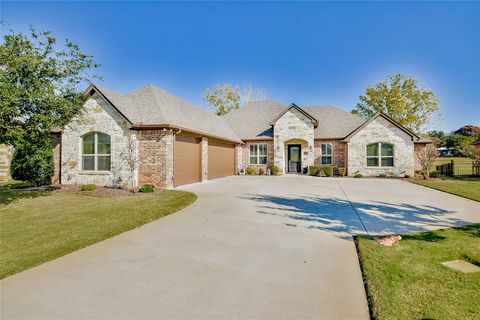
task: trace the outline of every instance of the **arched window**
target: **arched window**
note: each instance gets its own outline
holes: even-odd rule
[[[391,144],[377,142],[379,143],[374,143],[367,145],[367,167],[394,167],[394,158],[393,145]]]
[[[83,136],[82,141],[82,170],[87,171],[110,171],[111,165],[111,141],[110,136],[104,133],[98,132],[92,132],[94,133],[89,133]]]

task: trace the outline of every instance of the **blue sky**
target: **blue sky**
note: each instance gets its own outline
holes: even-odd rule
[[[68,38],[79,44],[84,51],[93,55],[102,66],[97,72],[106,78],[102,85],[124,94],[150,82],[199,105],[206,106],[201,93],[210,85],[220,83],[247,84],[265,89],[270,99],[285,103],[295,102],[300,105],[332,104],[349,111],[355,106],[367,86],[383,80],[388,74],[403,73],[417,77],[422,85],[433,90],[441,101],[443,121],[435,123],[435,128],[449,131],[466,124],[480,125],[480,3],[476,2],[284,2],[239,3],[233,2],[174,3],[149,2],[0,2],[0,18],[16,31],[26,31],[30,23],[40,30],[49,30],[60,39]]]

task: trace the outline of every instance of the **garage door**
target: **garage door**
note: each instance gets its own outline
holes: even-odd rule
[[[175,135],[174,154],[174,186],[182,185],[201,181],[201,146],[199,138],[179,135]]]
[[[211,141],[209,141],[208,150],[208,180],[226,176],[235,175],[235,146]]]

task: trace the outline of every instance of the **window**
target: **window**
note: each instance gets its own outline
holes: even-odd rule
[[[394,158],[393,145],[385,143],[375,143],[367,145],[367,167],[379,167],[377,166],[386,167],[393,167],[394,163],[393,158]]]
[[[98,132],[90,133],[85,135],[82,140],[82,170],[89,171],[109,171],[111,164],[111,152],[110,148],[111,144],[110,136],[106,134]]]
[[[251,144],[249,148],[250,152],[249,159],[249,164],[267,164],[267,144]]]
[[[331,165],[332,163],[332,145],[330,144],[321,144],[321,164],[324,165]]]

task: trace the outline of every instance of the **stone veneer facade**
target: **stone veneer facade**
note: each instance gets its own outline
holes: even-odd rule
[[[412,137],[389,121],[382,117],[378,117],[363,128],[350,138],[348,145],[348,175],[352,176],[358,173],[367,176],[376,176],[383,174],[390,176],[402,176],[406,175],[413,176],[415,167],[414,154],[414,143]],[[367,144],[379,142],[389,143],[394,145],[394,167],[366,167],[366,152]]]
[[[69,125],[64,128],[62,136],[61,159],[62,166],[60,179],[63,184],[86,184],[91,183],[99,185],[112,186],[124,185],[130,187],[137,185],[138,168],[135,168],[133,176],[125,162],[125,158],[128,154],[129,142],[136,146],[134,154],[138,159],[138,150],[136,132],[130,130],[128,122],[108,103],[100,96],[95,93],[84,105],[85,111],[82,115],[73,120]],[[98,172],[82,170],[82,137],[86,134],[92,132],[100,132],[108,134],[111,139],[111,171]]]
[[[287,167],[287,145],[292,144],[301,144],[301,165],[302,169],[311,165],[314,165],[314,123],[311,119],[295,108],[292,107],[277,120],[274,125],[274,165],[278,166],[283,173],[288,172]]]

